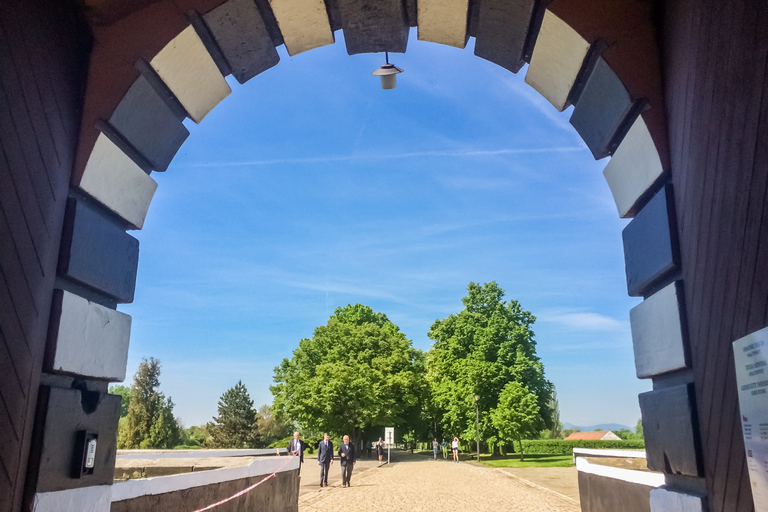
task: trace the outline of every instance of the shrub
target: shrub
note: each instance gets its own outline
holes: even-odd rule
[[[573,448],[606,449],[645,449],[645,444],[643,440],[602,441],[592,441],[580,440],[576,441],[554,440],[522,440],[524,453],[529,454],[573,454]]]

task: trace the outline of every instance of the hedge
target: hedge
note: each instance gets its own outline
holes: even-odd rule
[[[645,445],[644,440],[599,441],[579,440],[570,441],[562,440],[522,440],[524,453],[529,454],[573,454],[573,448],[606,449],[645,449]]]

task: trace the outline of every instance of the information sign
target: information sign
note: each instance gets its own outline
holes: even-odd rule
[[[733,346],[742,429],[754,504],[755,512],[768,512],[768,327],[733,342]]]

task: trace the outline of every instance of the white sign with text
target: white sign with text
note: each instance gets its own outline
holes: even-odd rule
[[[387,444],[387,445],[392,446],[394,445],[394,427],[385,427],[385,435],[384,439]]]
[[[768,512],[768,327],[733,342],[733,346],[742,429],[752,490],[755,512]]]

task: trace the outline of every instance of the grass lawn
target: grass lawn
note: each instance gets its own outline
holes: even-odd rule
[[[480,462],[486,465],[494,467],[527,468],[526,467],[573,467],[573,456],[570,454],[525,454],[525,462],[520,462],[520,454],[511,454],[506,457],[485,455],[481,454]]]
[[[480,462],[486,465],[493,467],[528,468],[527,467],[573,467],[573,456],[570,454],[525,454],[525,461],[521,463],[519,453],[511,454],[505,457],[497,455],[495,456],[485,453],[481,453],[480,458]],[[475,454],[467,452],[460,452],[460,461],[476,460]],[[432,457],[433,454],[431,450],[413,450],[417,454]],[[449,452],[448,458],[449,460],[453,457]],[[442,458],[441,453],[437,457]]]

